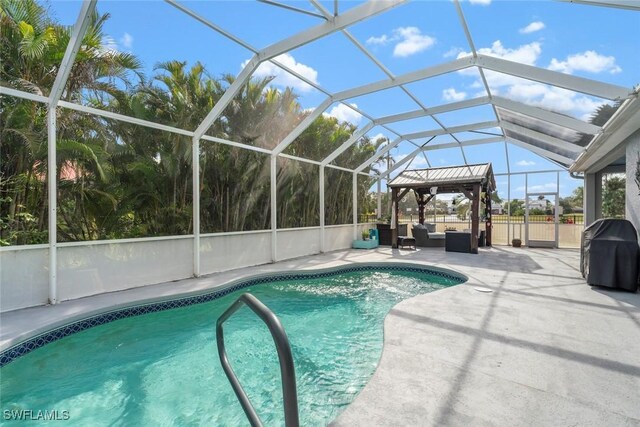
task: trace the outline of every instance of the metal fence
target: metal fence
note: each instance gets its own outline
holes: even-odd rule
[[[470,223],[470,219],[462,220],[454,214],[446,214],[428,215],[425,215],[425,221],[431,223]],[[505,223],[525,223],[525,215],[512,215],[510,219],[508,215],[492,214],[492,221],[494,224]],[[584,224],[584,218],[583,214],[564,214],[559,216],[559,222],[562,224],[576,224],[580,225]],[[554,219],[554,215],[529,215],[529,223],[553,223]],[[378,218],[373,214],[361,214],[359,217],[359,223],[371,223],[378,222]],[[401,214],[399,220],[402,223],[418,223],[418,214],[403,215]]]
[[[512,239],[517,238],[521,239],[524,245],[526,224],[524,216],[492,215],[492,244],[497,245],[510,245]],[[583,214],[560,215],[559,234],[559,239],[558,243],[560,248],[580,248],[581,234],[584,228]],[[530,239],[547,240],[554,240],[555,232],[555,224],[552,216],[544,215],[529,215],[529,227]],[[436,231],[441,232],[448,230],[464,230],[471,229],[471,220],[461,220],[455,215],[425,215],[425,222],[436,224]],[[401,215],[398,221],[402,224],[418,223],[418,215]],[[375,215],[361,215],[360,220],[364,222],[372,223],[376,222]],[[411,234],[411,227],[408,227],[408,234]],[[484,229],[484,221],[479,225]]]

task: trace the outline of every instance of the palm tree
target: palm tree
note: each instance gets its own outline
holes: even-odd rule
[[[3,97],[0,107],[3,146],[0,173],[2,177],[2,209],[0,216],[4,224],[12,224],[14,228],[20,229],[19,218],[29,216],[37,218],[38,231],[44,233],[46,221],[46,133],[46,106],[23,100]],[[33,0],[0,0],[0,78],[4,84],[26,91],[46,96],[51,89],[71,35],[71,28],[58,25],[49,18],[45,9]],[[128,73],[139,69],[140,65],[132,55],[106,49],[103,43],[104,36],[102,28],[109,16],[95,13],[91,16],[89,27],[69,76],[63,99],[92,103],[107,98],[116,100],[124,95],[117,82],[129,84]],[[59,156],[58,171],[74,167],[82,179],[72,185],[61,185],[59,199],[78,200],[74,192],[87,190],[86,183],[106,179],[102,165],[95,162],[105,161],[108,147],[100,147],[87,142],[92,133],[100,134],[102,126],[100,121],[69,110],[59,110],[58,115]],[[62,218],[61,227],[79,224],[78,218],[69,212],[80,210],[86,214],[87,210],[76,206],[73,202],[63,203],[59,211]],[[85,218],[83,232],[71,232],[69,238],[88,238],[86,229],[91,220]],[[79,200],[89,201],[85,196],[79,196]]]
[[[60,240],[80,240],[192,233],[192,144],[189,138],[61,108],[58,112],[58,134],[59,206],[58,231]],[[195,129],[235,79],[230,76],[212,78],[199,62],[188,69],[185,62],[169,61],[156,65],[154,77],[148,80],[141,74],[139,61],[133,55],[105,47],[103,28],[110,15],[95,12],[71,70],[63,95],[63,99],[185,129]],[[4,96],[0,101],[2,149],[0,153],[0,244],[32,243],[46,240],[46,105]],[[265,229],[270,223],[269,157],[261,153],[204,141],[200,145],[201,174],[200,179],[202,232]],[[6,85],[46,96],[51,89],[71,34],[71,29],[55,24],[36,0],[0,0],[0,78]],[[278,89],[271,86],[271,78],[250,79],[206,134],[272,150],[309,114],[302,109],[292,88]],[[318,166],[282,158],[278,162],[278,214],[280,227],[315,225],[319,222]],[[286,151],[297,156],[320,160],[352,136],[357,126],[321,115]],[[332,188],[327,194],[327,224],[350,222],[352,175],[329,168],[326,177]],[[364,137],[337,159],[336,164],[354,168],[374,154],[382,142]],[[368,179],[359,179],[357,190],[361,206],[371,183]]]

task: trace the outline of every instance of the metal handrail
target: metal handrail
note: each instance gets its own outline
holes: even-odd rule
[[[250,293],[246,293],[241,296],[218,318],[216,326],[216,336],[219,356],[224,371],[240,403],[252,426],[263,426],[259,417],[230,365],[225,349],[223,323],[243,305],[247,305],[268,327],[274,341],[277,351],[279,360],[283,393],[285,420],[285,427],[299,427],[299,420],[295,371],[290,345],[285,330],[277,316],[265,305]]]

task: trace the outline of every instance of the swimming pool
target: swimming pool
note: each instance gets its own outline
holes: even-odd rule
[[[252,292],[280,318],[288,334],[295,361],[301,425],[325,425],[352,401],[374,372],[382,349],[383,319],[388,311],[401,300],[463,282],[464,278],[456,273],[411,266],[359,266],[339,270],[302,274],[273,276],[243,281],[226,290],[199,296],[212,301],[120,319],[72,334],[17,358],[0,369],[2,411],[38,410],[67,411],[70,425],[245,425],[246,418],[220,366],[215,341],[215,323],[219,315],[244,292]],[[225,340],[230,362],[263,421],[270,425],[283,423],[282,395],[276,350],[266,326],[245,307],[225,323]],[[174,301],[161,303],[160,309],[181,304]]]

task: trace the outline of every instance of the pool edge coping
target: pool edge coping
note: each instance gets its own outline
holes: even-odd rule
[[[0,346],[0,367],[4,367],[19,358],[41,347],[70,335],[104,324],[128,317],[136,317],[140,315],[198,304],[218,299],[230,293],[252,286],[300,276],[311,277],[317,277],[374,268],[409,270],[414,269],[458,280],[463,284],[468,283],[470,279],[467,275],[453,269],[411,262],[365,262],[359,263],[296,271],[282,270],[254,274],[234,279],[203,289],[156,297],[144,298],[85,311],[64,317],[47,325],[33,329],[6,341]],[[111,319],[100,319],[111,314],[115,317]],[[202,301],[185,302],[200,297]],[[65,328],[73,328],[75,325],[77,330],[64,331]],[[32,347],[25,350],[18,347],[27,347],[32,344]],[[9,354],[16,351],[20,353],[16,355]],[[89,322],[89,325],[80,325],[84,322]],[[168,305],[164,308],[158,307],[164,304]],[[51,336],[58,332],[61,336]],[[35,342],[40,339],[45,342]],[[177,305],[169,306],[172,302]],[[141,310],[136,314],[135,309]],[[124,316],[127,311],[131,312]]]

